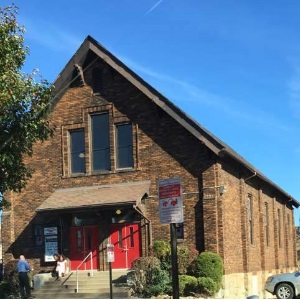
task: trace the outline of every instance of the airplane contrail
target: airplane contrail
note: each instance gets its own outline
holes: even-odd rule
[[[159,0],[156,4],[145,13],[145,16],[149,14],[151,12],[160,4],[161,4],[163,0]]]

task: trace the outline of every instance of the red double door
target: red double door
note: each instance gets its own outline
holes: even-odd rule
[[[80,264],[79,270],[98,269],[99,267],[98,251],[99,239],[99,231],[98,226],[84,226],[80,227],[70,227],[70,254],[71,270],[76,270]],[[91,253],[91,255],[87,258],[85,263],[81,264],[81,262]]]
[[[112,224],[110,228],[110,243],[114,245],[114,262],[112,262],[112,269],[126,269],[132,267],[132,263],[135,259],[139,258],[141,254],[140,243],[140,228],[139,224]]]
[[[91,268],[95,269],[99,269],[99,230],[98,226],[83,226],[79,227],[70,227],[70,254],[71,270],[76,270],[83,260],[91,253],[91,256],[79,268],[79,270],[87,270]],[[110,228],[110,243],[114,245],[114,254],[115,260],[112,264],[113,269],[131,268],[133,261],[140,256],[141,252],[140,245],[140,228],[139,224],[112,224]]]

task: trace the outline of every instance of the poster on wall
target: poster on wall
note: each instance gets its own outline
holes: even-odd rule
[[[58,244],[57,231],[57,227],[46,227],[44,228],[45,244],[45,262],[50,262],[54,261],[53,255],[56,253],[58,253]]]
[[[44,234],[45,236],[52,235],[57,235],[57,227],[45,227],[44,230]]]
[[[58,253],[58,243],[57,236],[45,236],[45,262],[49,262],[54,261],[53,255],[56,253]]]
[[[183,209],[182,200],[181,185],[181,181],[178,177],[173,179],[159,180],[158,184],[159,188],[159,207],[160,223],[164,224],[169,223],[183,223]]]

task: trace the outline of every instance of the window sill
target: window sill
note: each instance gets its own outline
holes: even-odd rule
[[[125,168],[123,169],[118,169],[110,171],[94,171],[90,173],[80,173],[65,175],[61,177],[64,178],[70,178],[85,177],[90,176],[107,175],[113,174],[124,173],[135,172],[139,170],[132,168]]]

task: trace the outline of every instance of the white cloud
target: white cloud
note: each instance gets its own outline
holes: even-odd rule
[[[181,95],[181,101],[195,102],[195,104],[209,107],[221,112],[229,118],[233,118],[243,124],[251,124],[251,126],[256,126],[265,130],[269,129],[273,134],[275,130],[279,130],[285,133],[293,131],[293,129],[287,124],[286,124],[281,120],[273,116],[272,114],[252,106],[245,102],[222,96],[193,85],[183,80],[177,79],[168,75],[156,72],[142,66],[134,62],[127,58],[122,57],[121,60],[131,68],[137,72],[137,73],[146,75],[158,80],[172,85],[173,91],[176,90],[174,94]]]
[[[161,4],[163,0],[159,0],[156,4],[149,9],[145,14],[145,16],[152,12],[157,6]]]
[[[54,51],[62,52],[66,52],[72,54],[78,48],[82,41],[81,37],[79,38],[69,33],[62,28],[56,27],[54,23],[50,23],[40,20],[37,22],[33,22],[29,19],[21,19],[22,23],[26,25],[26,40],[32,41]],[[35,24],[39,24],[39,27],[36,27]]]
[[[293,68],[293,72],[291,77],[287,85],[287,92],[290,100],[289,101],[290,106],[292,111],[295,116],[296,117],[300,119],[300,65],[297,63],[293,63],[295,64],[291,67]]]

